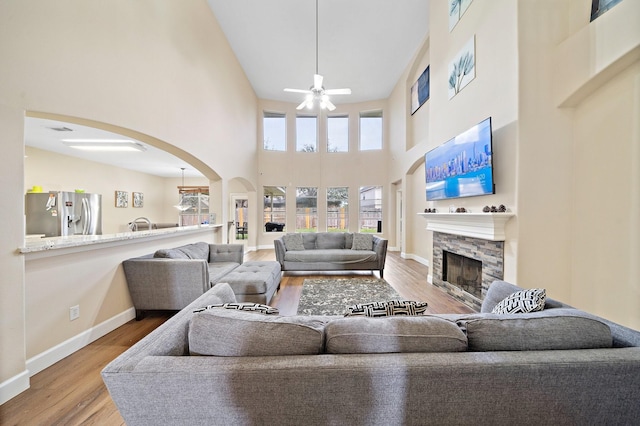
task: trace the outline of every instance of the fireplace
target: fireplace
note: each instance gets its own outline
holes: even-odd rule
[[[482,298],[482,261],[465,256],[450,252],[445,250],[443,253],[443,280],[454,285],[478,298]]]
[[[433,232],[433,256],[432,279],[433,284],[441,288],[453,297],[474,309],[479,310],[489,285],[495,280],[503,280],[504,241],[495,241],[440,232]]]

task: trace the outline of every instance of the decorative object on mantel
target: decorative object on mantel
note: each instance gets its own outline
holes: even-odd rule
[[[498,207],[494,206],[488,207],[490,206],[485,206],[482,211],[486,213],[491,212],[496,213],[494,212],[498,212],[503,213],[507,211],[506,207],[502,204]]]
[[[460,208],[456,208],[456,213],[465,213],[467,212],[466,208],[462,207],[458,207]]]
[[[128,206],[128,192],[124,191],[120,191],[116,190],[115,193],[115,207],[120,208],[127,208]]]
[[[427,208],[423,210],[425,211],[423,212],[428,213],[437,213],[437,209],[435,208]]]

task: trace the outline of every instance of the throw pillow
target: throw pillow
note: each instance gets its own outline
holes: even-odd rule
[[[203,308],[199,308],[194,310],[193,312],[196,313],[211,309],[220,308],[253,312],[259,313],[267,315],[275,315],[279,314],[279,310],[270,306],[262,304],[257,303],[245,302],[236,302],[234,303],[225,303],[215,304],[209,305]]]
[[[303,238],[302,234],[298,233],[288,233],[290,234],[285,234],[282,238],[287,251],[298,251],[305,250],[303,243]]]
[[[357,304],[347,307],[348,311],[344,316],[356,316],[379,317],[399,315],[412,316],[423,314],[427,308],[427,302],[393,300],[393,301],[374,302],[362,304]]]
[[[546,294],[545,289],[530,289],[515,292],[501,301],[493,308],[492,313],[497,314],[509,314],[526,313],[540,311],[544,309]]]
[[[324,344],[324,327],[328,320],[323,320],[316,317],[263,315],[235,310],[219,309],[209,309],[193,315],[189,325],[188,337],[189,351],[191,355],[228,356],[271,356],[294,355],[313,355],[322,353]]]
[[[467,339],[464,333],[454,322],[436,317],[423,316],[416,317],[364,318],[343,318],[330,321],[325,327],[326,345],[326,352],[344,354],[367,353],[452,352],[467,351]]]
[[[353,236],[352,250],[373,250],[373,235],[371,234],[354,233]]]

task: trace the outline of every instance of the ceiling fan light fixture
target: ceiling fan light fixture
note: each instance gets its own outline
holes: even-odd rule
[[[323,86],[323,76],[318,73],[318,50],[319,52],[318,43],[318,0],[316,0],[315,5],[316,54],[316,68],[314,76],[313,85],[307,90],[285,88],[283,91],[295,93],[305,93],[306,95],[305,99],[296,109],[300,110],[306,106],[308,109],[312,109],[317,99],[322,109],[328,109],[332,111],[336,109],[335,105],[329,100],[329,95],[344,95],[351,94],[351,90],[347,88],[325,90]]]

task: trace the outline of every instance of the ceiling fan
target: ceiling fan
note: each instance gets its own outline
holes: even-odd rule
[[[312,108],[316,100],[318,100],[321,108],[331,111],[336,109],[335,105],[329,100],[329,95],[347,95],[351,94],[351,89],[347,88],[337,89],[325,89],[323,86],[323,76],[318,73],[318,0],[316,0],[316,71],[314,75],[314,81],[312,86],[308,89],[297,89],[285,88],[284,91],[289,92],[306,94],[305,100],[301,104],[297,106],[296,110],[300,110],[305,107]]]

